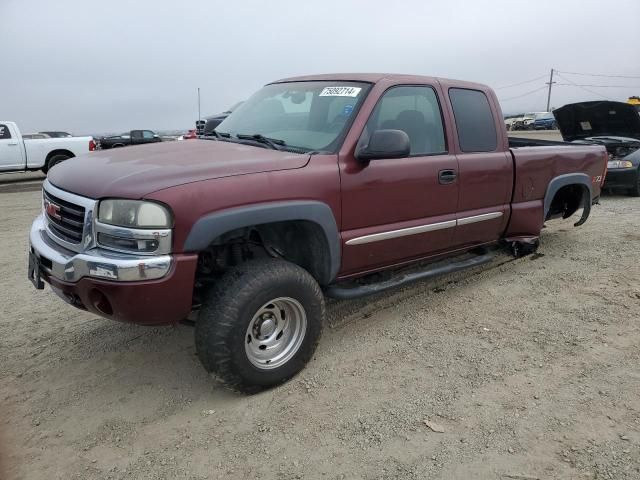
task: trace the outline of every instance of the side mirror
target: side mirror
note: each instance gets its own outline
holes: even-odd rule
[[[409,156],[411,148],[410,144],[410,140],[406,132],[399,130],[388,129],[386,130],[377,130],[372,133],[367,146],[360,149],[355,155],[358,160],[365,161],[380,159],[384,159],[405,158]]]

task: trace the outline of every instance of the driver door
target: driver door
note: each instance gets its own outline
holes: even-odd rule
[[[4,124],[0,124],[0,170],[10,170],[23,169],[26,167],[22,145],[21,141],[18,137],[16,132],[11,129],[9,125]]]
[[[437,254],[451,247],[455,230],[458,199],[458,158],[448,150],[442,112],[435,87],[428,85],[393,86],[385,92],[373,110],[359,142],[366,142],[369,133],[377,129],[397,129],[406,132],[411,142],[411,153],[408,158],[375,160],[360,163],[353,155],[341,159],[343,264],[341,270],[344,275],[371,270]]]

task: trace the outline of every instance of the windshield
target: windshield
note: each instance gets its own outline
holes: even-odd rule
[[[280,141],[285,149],[336,152],[347,131],[350,124],[367,94],[371,84],[359,82],[331,81],[310,81],[272,84],[264,87],[242,104],[219,125],[214,130],[221,134],[229,134],[233,136],[257,135]]]

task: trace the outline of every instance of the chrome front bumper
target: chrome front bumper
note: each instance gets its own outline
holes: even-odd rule
[[[53,241],[47,233],[43,213],[33,221],[30,233],[30,249],[38,257],[40,269],[45,273],[65,282],[76,282],[85,276],[104,280],[119,281],[133,281],[152,280],[162,278],[169,272],[172,262],[172,255],[146,256],[138,256],[130,254],[123,254],[98,248],[93,248],[79,253],[66,249]]]

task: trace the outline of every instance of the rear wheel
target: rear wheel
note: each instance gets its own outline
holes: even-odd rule
[[[281,260],[269,259],[245,263],[232,269],[221,278],[207,295],[196,323],[195,334],[196,351],[205,369],[214,374],[230,388],[247,393],[253,393],[284,382],[300,371],[312,357],[321,333],[324,314],[324,300],[319,285],[309,273],[297,265]]]
[[[68,155],[63,154],[59,154],[51,157],[47,162],[45,166],[42,170],[45,174],[54,166],[70,158],[72,158]]]

